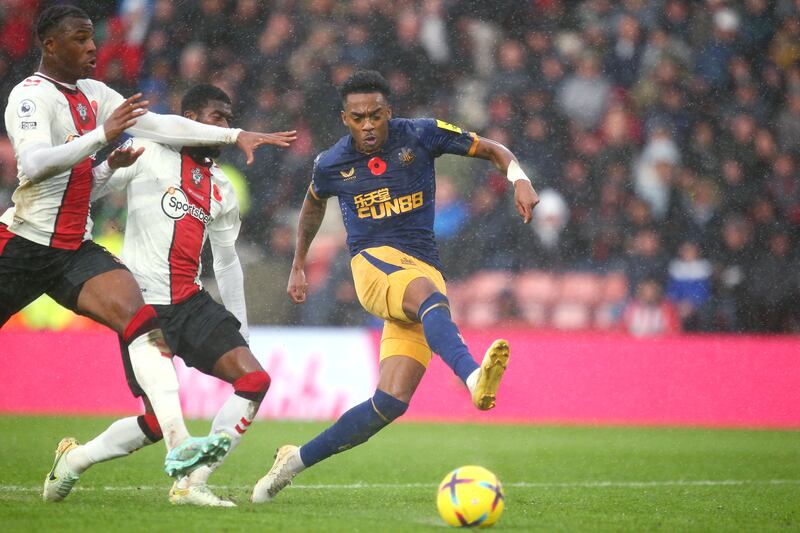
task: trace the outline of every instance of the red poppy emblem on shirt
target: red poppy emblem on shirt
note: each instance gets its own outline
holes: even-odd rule
[[[372,174],[376,176],[382,175],[386,171],[387,165],[385,161],[378,156],[371,158],[368,162],[368,166]]]
[[[222,202],[222,196],[216,184],[214,184],[212,188],[212,190],[213,198],[218,202]]]

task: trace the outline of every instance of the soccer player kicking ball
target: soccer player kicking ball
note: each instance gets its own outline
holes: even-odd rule
[[[17,158],[19,186],[13,194],[14,205],[0,217],[0,328],[12,315],[46,292],[66,308],[94,319],[120,333],[129,351],[132,369],[148,397],[162,429],[168,449],[165,468],[180,473],[214,460],[230,446],[230,439],[220,435],[198,438],[190,437],[184,424],[177,391],[178,385],[155,310],[144,302],[134,278],[125,266],[103,248],[91,241],[90,194],[92,189],[94,153],[125,131],[176,146],[236,144],[252,159],[252,151],[261,144],[287,146],[294,134],[261,134],[204,125],[176,116],[163,116],[146,112],[147,102],[136,95],[127,100],[101,82],[87,79],[95,69],[96,56],[92,23],[86,13],[76,7],[60,5],[45,9],[38,19],[36,31],[43,57],[38,71],[13,88],[5,112],[5,124]],[[65,441],[59,444],[53,469],[45,480],[44,499],[50,501],[62,500],[75,482],[60,460],[71,444]],[[151,429],[158,427],[152,418]]]
[[[508,343],[498,339],[489,347],[480,366],[474,360],[452,321],[433,232],[435,179],[433,159],[445,153],[477,157],[492,161],[514,184],[516,206],[525,223],[529,222],[538,198],[530,182],[507,147],[439,120],[392,118],[387,81],[375,71],[359,71],[346,81],[340,89],[343,104],[342,119],[351,132],[318,156],[313,167],[312,180],[301,211],[294,261],[288,284],[288,294],[295,303],[305,302],[307,289],[304,268],[307,252],[324,216],[327,197],[338,196],[348,237],[355,288],[364,309],[385,320],[381,343],[379,383],[373,397],[347,411],[328,429],[301,447],[285,445],[278,450],[272,469],[256,483],[251,498],[253,502],[268,502],[301,471],[337,453],[359,445],[404,413],[434,351],[466,385],[478,410],[492,409],[509,354]]]
[[[167,345],[190,366],[232,384],[235,390],[212,422],[211,435],[226,434],[231,438],[230,451],[234,448],[252,422],[270,384],[270,379],[248,347],[245,301],[242,270],[235,248],[240,226],[238,203],[231,183],[212,159],[220,154],[217,147],[176,148],[135,138],[116,151],[99,167],[92,199],[100,197],[110,191],[127,189],[128,217],[122,256],[142,290],[145,301],[154,308],[161,323]],[[129,454],[162,438],[149,403],[132,370],[129,349],[122,343],[123,361],[129,386],[134,395],[144,399],[146,415],[118,420],[102,434],[82,446],[75,444],[64,456],[70,471],[75,478],[93,464]],[[182,100],[182,115],[202,123],[226,128],[231,117],[231,100],[225,92],[211,85],[197,85],[188,90]],[[217,462],[202,466],[175,481],[169,495],[171,503],[210,506],[234,506],[233,502],[221,499],[212,493],[207,486],[208,477],[223,462],[221,457]],[[224,306],[214,301],[202,287],[200,280],[201,252],[207,236],[212,246],[215,273]]]

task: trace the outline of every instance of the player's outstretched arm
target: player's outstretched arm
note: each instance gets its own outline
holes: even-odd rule
[[[529,179],[521,168],[512,152],[501,143],[482,137],[478,137],[478,143],[474,156],[483,159],[491,161],[500,171],[505,173],[507,177],[514,185],[515,204],[520,215],[526,224],[531,221],[533,208],[538,204],[539,198]]]
[[[265,133],[244,131],[240,129],[225,128],[204,124],[176,115],[163,115],[149,112],[138,118],[135,126],[131,127],[128,133],[140,137],[146,138],[162,144],[174,146],[206,146],[228,144],[236,144],[246,155],[248,165],[253,163],[253,150],[262,145],[271,145],[281,147],[287,147],[297,138],[296,131],[288,131],[272,133]]]
[[[305,301],[308,287],[304,271],[307,254],[311,244],[319,229],[324,217],[327,204],[326,200],[316,199],[309,190],[306,195],[299,219],[296,242],[296,247],[288,284],[287,291],[290,298],[294,303],[299,304]]]
[[[109,142],[120,136],[126,129],[134,127],[137,123],[138,119],[146,114],[149,101],[145,100],[141,100],[143,93],[137,93],[126,99],[117,107],[103,124],[106,140]]]
[[[236,144],[244,153],[246,157],[247,165],[252,165],[254,158],[253,153],[256,148],[262,145],[271,145],[281,147],[289,147],[291,142],[297,140],[296,130],[272,133],[262,133],[245,131],[241,131],[237,137]]]

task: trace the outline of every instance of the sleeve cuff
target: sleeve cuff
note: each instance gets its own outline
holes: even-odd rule
[[[319,201],[320,201],[324,200],[318,196],[315,192],[313,188],[313,185],[310,185],[308,189],[308,190],[312,197]]]
[[[473,140],[472,144],[469,149],[467,156],[472,157],[474,157],[476,153],[479,142],[479,137],[476,133],[472,132],[470,132],[471,137],[472,136]]]

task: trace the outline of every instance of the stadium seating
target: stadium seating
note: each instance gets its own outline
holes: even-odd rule
[[[605,275],[583,272],[573,272],[557,273],[534,270],[512,275],[506,272],[492,271],[481,271],[466,279],[449,284],[448,293],[454,309],[454,317],[464,326],[477,328],[491,326],[511,320],[518,320],[527,327],[562,330],[611,329],[615,326],[628,294],[628,282],[623,272],[613,272]],[[499,298],[513,298],[515,316],[508,316],[499,311],[510,308],[501,304]]]

